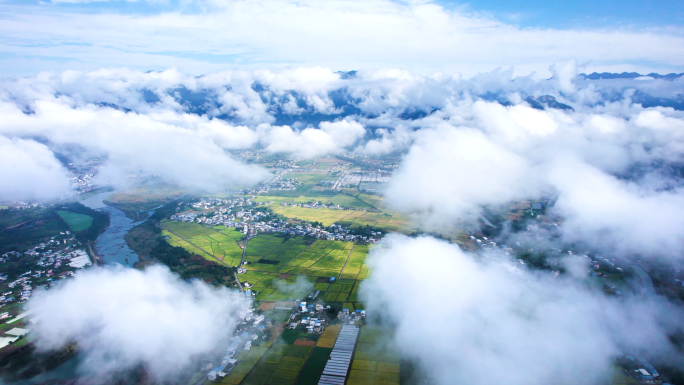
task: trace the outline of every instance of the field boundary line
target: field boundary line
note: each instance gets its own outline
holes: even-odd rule
[[[299,370],[296,377],[295,378],[292,383],[292,384],[296,384],[300,376],[312,354],[316,346],[314,345],[307,356],[303,364]]]
[[[331,252],[337,250],[335,249],[331,249],[330,251],[325,254],[315,262],[306,269],[312,269],[314,265],[331,253]],[[315,270],[324,270],[319,268],[318,268]]]
[[[343,267],[338,277],[338,279],[341,279],[341,276],[346,268],[347,265],[350,259],[350,258],[355,246],[355,243],[354,243],[351,250],[350,251]]]
[[[282,268],[289,265],[290,261],[291,262],[308,249],[311,245],[306,245],[308,246],[296,255],[289,261],[285,264],[280,267],[275,273],[279,273]],[[313,246],[313,243],[312,244]]]
[[[283,241],[271,250],[265,254],[260,258],[264,258],[270,254],[284,244],[289,239],[287,239]]]
[[[229,235],[225,234],[218,230],[212,229],[214,228],[210,228],[204,227],[206,228],[210,230],[214,231],[231,239],[236,243],[239,248],[240,246],[239,241],[233,237]],[[218,242],[219,244],[221,243],[219,242]],[[205,226],[201,226],[203,227]]]
[[[203,252],[211,257],[216,261],[221,264],[222,264],[227,267],[233,267],[229,265],[228,265],[214,256],[214,255],[208,252],[202,248],[196,245],[187,239],[174,232],[166,227],[160,222],[160,226],[165,230],[178,237],[194,247]]]

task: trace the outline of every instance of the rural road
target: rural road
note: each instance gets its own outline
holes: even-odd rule
[[[187,239],[174,232],[166,227],[160,222],[160,226],[165,230],[168,231],[186,242],[201,251],[215,259],[219,263],[227,267],[233,267],[216,258],[213,254],[208,252],[200,247],[196,245]],[[243,249],[242,258],[238,268],[241,267],[244,262],[245,257],[247,248],[247,245],[249,238],[246,238],[244,247]],[[235,270],[234,275],[237,283],[241,291],[243,291],[243,287],[238,277],[237,272]]]
[[[646,271],[642,267],[635,263],[630,265],[633,270],[638,274],[639,278],[642,288],[642,294],[655,295],[655,291],[653,283],[650,277]]]
[[[243,250],[241,261],[239,265],[238,264],[238,268],[240,268],[244,262],[246,254],[247,246],[249,238],[246,238],[245,240],[245,244]],[[237,273],[237,269],[236,268],[235,274],[235,278],[238,285],[240,289],[240,291],[243,291],[243,288],[241,283],[238,277]]]
[[[338,277],[338,279],[341,279],[341,277],[344,271],[345,270],[351,256],[354,248],[355,244],[354,244],[348,255],[347,259]]]

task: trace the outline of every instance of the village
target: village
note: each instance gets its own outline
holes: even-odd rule
[[[275,219],[263,221],[264,218],[270,218],[271,214],[266,211],[255,208],[250,208],[246,206],[267,206],[274,202],[254,202],[248,198],[223,199],[217,198],[201,198],[200,201],[191,205],[194,209],[201,210],[217,209],[210,213],[198,211],[182,212],[173,215],[169,218],[175,221],[196,223],[214,226],[221,225],[231,228],[241,229],[243,233],[253,236],[259,233],[280,233],[285,235],[311,237],[328,240],[351,241],[363,243],[377,243],[384,234],[380,231],[371,230],[366,234],[357,234],[358,232],[343,226],[333,224],[327,227],[311,223],[294,224],[287,221]],[[336,205],[326,205],[319,202],[312,203],[280,203],[284,206],[288,205],[309,208],[332,208],[343,209]],[[180,211],[180,204],[176,210]],[[365,211],[367,209],[357,209]]]
[[[333,309],[322,301],[316,299],[318,293],[311,293],[302,301],[297,299],[292,302],[281,303],[266,307],[253,308],[240,316],[242,320],[238,323],[232,337],[226,341],[226,348],[213,356],[205,356],[200,363],[199,370],[207,374],[198,383],[205,379],[218,382],[231,373],[234,367],[241,363],[240,357],[245,357],[244,352],[249,352],[253,347],[262,345],[269,346],[273,339],[278,338],[277,330],[283,331],[271,316],[277,317],[277,312],[288,311],[287,321],[283,323],[286,329],[301,332],[309,335],[308,340],[315,341],[322,337],[327,327],[335,325],[357,328],[363,327],[366,316],[365,310]],[[353,352],[353,344],[347,362],[347,371]],[[231,295],[237,295],[236,291]]]
[[[31,330],[29,326],[36,321],[38,317],[32,317],[25,323],[23,319],[28,318],[30,313],[22,311],[22,305],[30,299],[35,292],[42,290],[48,290],[62,279],[73,277],[82,269],[93,265],[91,258],[80,241],[76,240],[70,231],[65,231],[45,242],[34,246],[22,252],[12,251],[4,253],[0,258],[0,314],[0,320],[4,320],[5,324],[0,326],[0,350],[26,336]],[[9,329],[11,323],[17,326]]]

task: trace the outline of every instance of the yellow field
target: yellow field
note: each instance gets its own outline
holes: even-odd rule
[[[335,224],[353,227],[365,226],[367,225],[384,229],[388,231],[395,231],[408,230],[407,227],[410,221],[405,217],[396,213],[373,212],[350,210],[314,209],[300,207],[282,206],[273,206],[272,209],[275,213],[282,215],[288,218],[298,219],[312,222],[313,221],[321,222],[325,226]]]
[[[383,385],[398,385],[400,378],[400,369],[399,358],[392,347],[385,342],[391,339],[387,331],[377,327],[373,327],[363,326],[361,332],[356,352],[354,356],[349,377],[347,384],[354,385],[380,384]]]
[[[129,207],[138,210],[147,210],[178,198],[182,196],[185,192],[176,188],[157,186],[147,186],[145,187],[139,187],[124,191],[115,193],[105,199],[105,203],[117,206]]]
[[[319,339],[316,344],[317,347],[329,348],[333,348],[336,341],[338,335],[341,329],[341,325],[333,325],[325,328],[323,333]]]

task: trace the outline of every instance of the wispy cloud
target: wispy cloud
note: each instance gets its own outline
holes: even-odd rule
[[[574,58],[582,62],[593,61],[596,65],[622,63],[622,69],[639,68],[638,60],[650,59],[652,69],[679,68],[684,53],[680,30],[599,29],[563,30],[548,28],[522,28],[493,19],[446,9],[432,2],[395,2],[387,0],[329,2],[274,0],[246,1],[224,1],[214,0],[177,5],[176,10],[152,13],[118,12],[109,8],[96,12],[43,5],[6,7],[0,32],[6,74],[52,68],[57,60],[59,68],[96,68],[104,66],[128,66],[145,69],[176,67],[193,72],[208,72],[231,66],[249,67],[299,65],[321,65],[339,69],[370,69],[398,67],[420,72],[442,71],[463,73],[468,75],[502,66],[515,66],[522,74],[534,71],[546,72],[549,65],[558,60]]]

